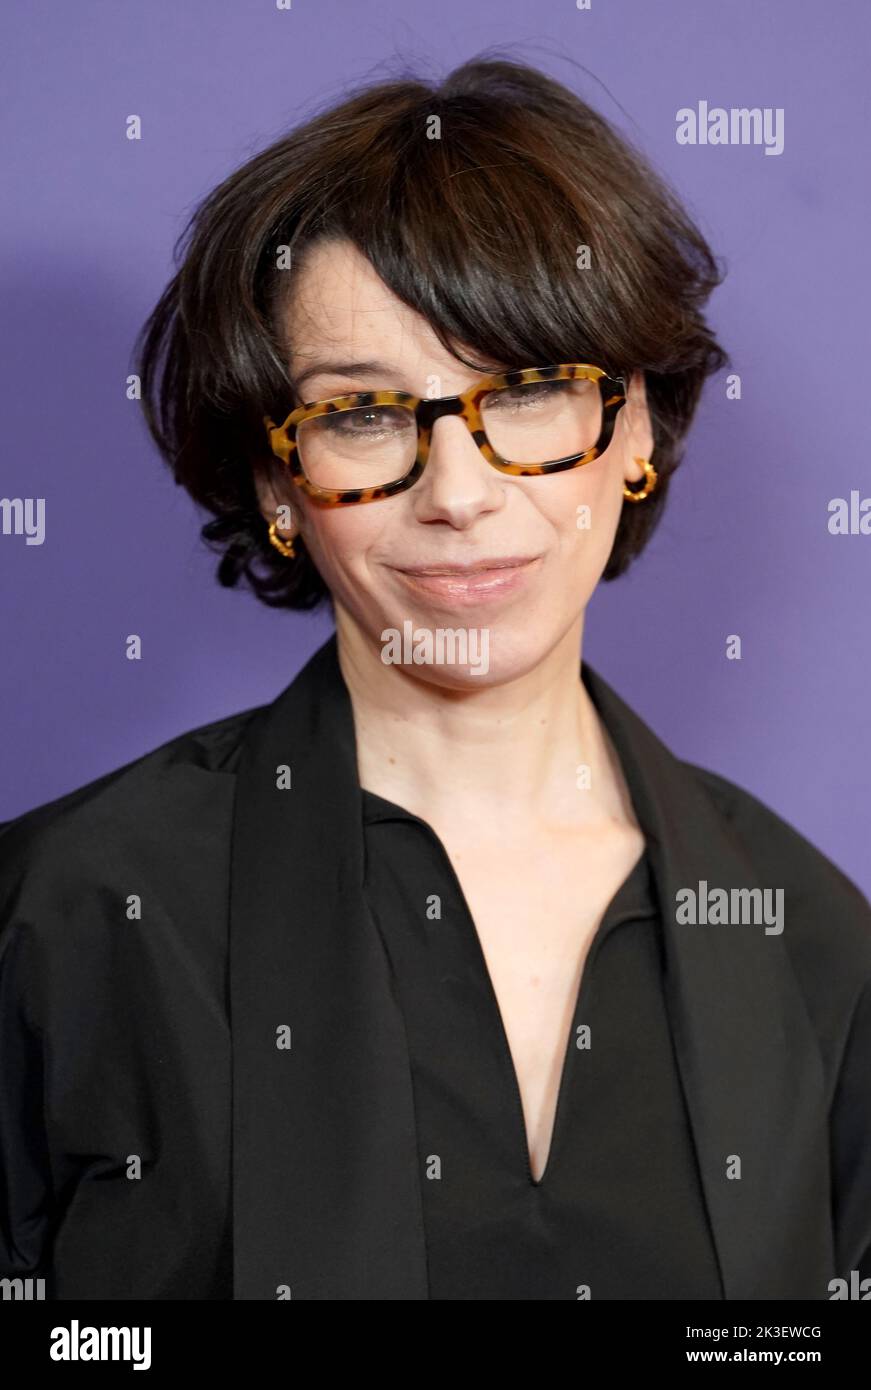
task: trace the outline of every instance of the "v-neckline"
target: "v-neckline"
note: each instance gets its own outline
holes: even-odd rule
[[[567,1035],[562,1048],[559,1080],[551,1123],[548,1147],[540,1177],[534,1177],[520,1083],[498,998],[474,918],[452,861],[436,832],[432,830],[452,876],[454,888],[470,931],[470,940],[477,959],[479,973],[484,982],[491,1012],[499,1039],[502,1063],[512,1095],[520,1150],[524,1161],[528,1185],[535,1190],[543,1189],[551,1173],[563,1126],[561,1122],[570,1076],[569,1062],[571,1043],[589,991],[590,969],[602,943],[615,927],[638,916],[637,908],[629,906],[616,917],[611,917],[613,906],[635,876],[647,854],[646,845],[604,910],[592,938],[582,965]]]
[[[640,854],[605,907],[589,945],[581,970],[567,1036],[564,1041],[558,1086],[544,1166],[538,1180],[534,1177],[519,1078],[498,998],[472,911],[454,865],[440,836],[424,818],[366,788],[360,788],[369,805],[393,817],[417,823],[432,837],[447,869],[456,898],[464,915],[464,932],[475,957],[475,968],[484,987],[499,1044],[500,1061],[512,1099],[515,1126],[519,1132],[512,1146],[520,1148],[529,1188],[542,1190],[551,1172],[562,1128],[561,1119],[570,1078],[569,1058],[571,1041],[588,994],[591,967],[602,943],[614,928],[626,921],[653,914],[653,908],[640,909],[636,900],[632,901],[614,917],[614,906],[633,882],[648,854],[646,842]]]

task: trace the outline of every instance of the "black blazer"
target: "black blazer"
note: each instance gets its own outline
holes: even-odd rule
[[[84,788],[8,823],[0,830],[0,1275],[46,1276],[51,1297],[426,1300],[426,1260],[408,1052],[387,961],[362,903],[363,835],[351,705],[332,636],[274,702],[190,732]],[[727,1299],[828,1299],[830,1279],[871,1272],[871,907],[841,872],[775,814],[726,779],[677,759],[585,662],[580,672],[616,747],[648,845],[663,913],[669,1012],[718,1262]],[[678,893],[700,885],[785,890],[785,930],[776,935],[759,925],[678,924]],[[741,1179],[726,1176],[733,1155],[742,1158]],[[283,1028],[290,1028],[290,1048],[276,1045]]]

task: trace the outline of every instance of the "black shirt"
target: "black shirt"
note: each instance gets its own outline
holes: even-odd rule
[[[350,698],[340,672],[334,635],[270,704],[191,731],[85,787],[0,827],[0,1278],[46,1277],[48,1299],[425,1300],[473,1288],[571,1297],[586,1282],[592,1297],[715,1293],[698,1203],[700,1186],[725,1299],[827,1299],[871,1274],[871,907],[833,865],[757,799],[716,774],[679,760],[589,665],[580,672],[616,748],[649,856],[659,916],[601,930],[579,1000],[593,1048],[569,1054],[550,1167],[539,1189],[529,1182],[516,1089],[469,920],[443,857],[422,865],[413,849],[436,854],[434,837],[412,821],[364,825]],[[685,924],[674,911],[679,894],[702,881],[726,890],[779,884],[785,891],[785,930],[770,936],[758,925]],[[444,903],[439,934],[429,948],[416,888],[438,880]],[[382,866],[403,863],[386,843],[401,835],[409,857],[394,884]],[[442,1180],[426,1178],[421,1159],[442,1157]],[[367,890],[384,925],[384,938],[366,908]],[[666,964],[657,990],[656,930]],[[698,1186],[687,1146],[686,1115],[697,1160]],[[419,987],[428,951],[439,963]]]
[[[664,961],[658,910],[648,855],[644,853],[613,897],[593,938],[584,968],[562,1072],[549,1156],[539,1183],[532,1176],[516,1074],[499,1008],[467,900],[442,842],[427,821],[364,788],[365,897],[389,956],[405,1023],[411,1064],[430,1296],[439,1300],[666,1299],[723,1298],[673,1047],[662,987]]]

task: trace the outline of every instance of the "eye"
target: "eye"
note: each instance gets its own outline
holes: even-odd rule
[[[333,412],[317,418],[316,425],[318,432],[346,438],[373,438],[395,435],[414,427],[414,421],[410,411],[394,406],[364,406]]]

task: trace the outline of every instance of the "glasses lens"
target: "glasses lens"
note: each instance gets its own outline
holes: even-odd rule
[[[488,442],[503,460],[520,464],[542,464],[585,452],[596,444],[601,432],[603,415],[601,393],[597,382],[588,378],[527,383],[490,392],[482,403],[482,417]]]
[[[400,479],[412,468],[417,454],[417,428],[414,414],[406,407],[398,405],[371,405],[333,411],[301,422],[297,430],[297,441],[303,470],[308,479],[318,487],[340,490],[382,486]]]

